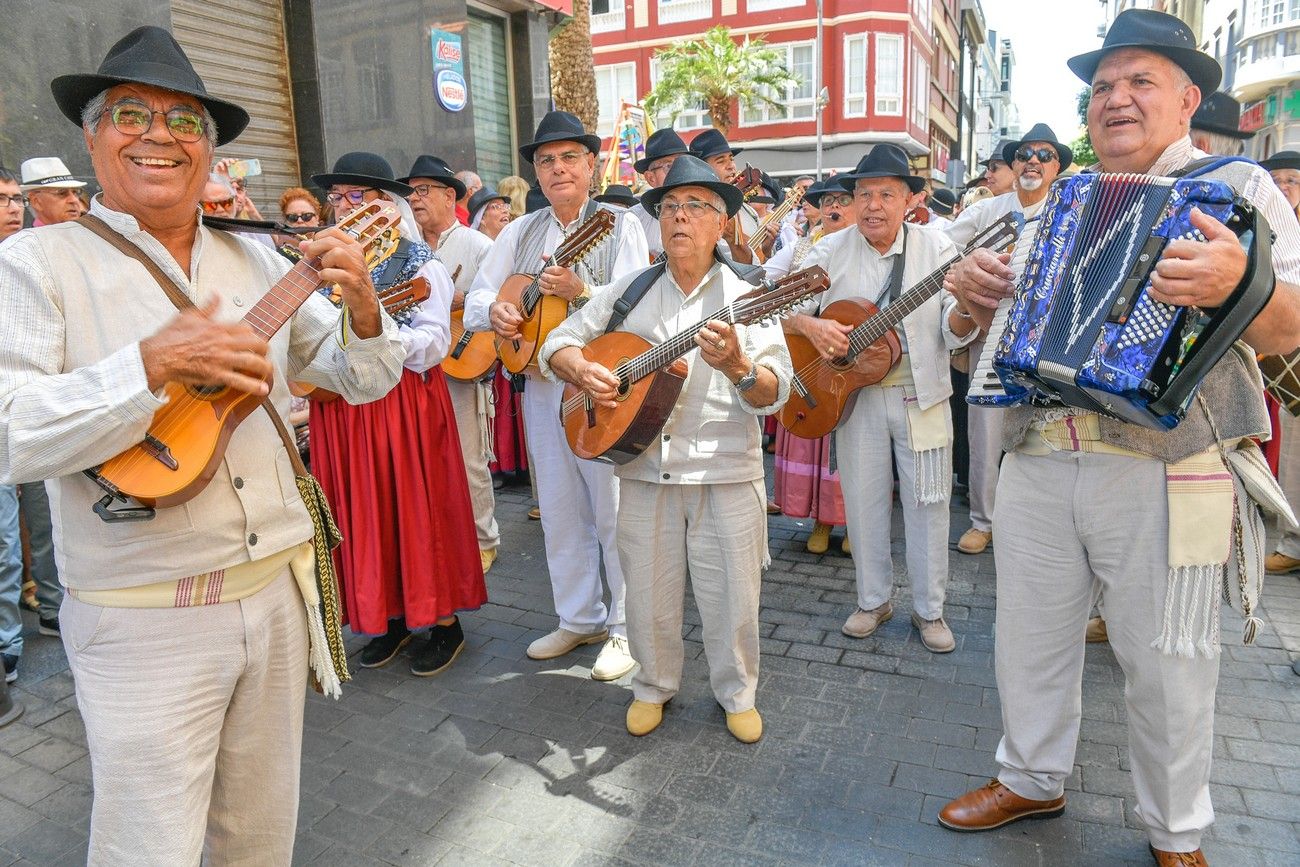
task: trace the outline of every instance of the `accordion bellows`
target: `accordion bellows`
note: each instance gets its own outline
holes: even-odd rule
[[[1003,405],[1027,402],[1075,407],[1099,412],[1150,428],[1173,428],[1182,418],[1198,384],[1266,304],[1273,288],[1268,229],[1261,216],[1221,181],[1096,173],[1079,175],[1056,183],[1050,194],[992,362],[1008,396]],[[1226,304],[1213,310],[1167,305],[1149,298],[1150,278],[1166,244],[1178,239],[1204,239],[1189,221],[1193,207],[1232,227],[1247,248],[1249,259],[1246,276]]]

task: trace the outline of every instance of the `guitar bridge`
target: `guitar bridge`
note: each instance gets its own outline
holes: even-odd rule
[[[152,435],[147,433],[140,446],[154,458],[170,470],[175,471],[179,469],[179,465],[166,444]]]
[[[84,474],[106,492],[105,496],[94,504],[92,509],[105,523],[114,523],[151,520],[155,517],[155,509],[148,507],[127,507],[115,509],[109,508],[114,501],[125,503],[129,500],[118,488],[94,470],[85,470]]]
[[[590,396],[584,396],[584,405],[587,421],[587,427],[590,429],[596,426],[595,406],[594,402]]]
[[[792,388],[807,404],[811,408],[815,408],[819,405],[813,393],[797,374],[792,378]]]
[[[461,336],[452,350],[450,354],[452,359],[459,360],[464,350],[468,345],[472,336],[471,332],[466,331]]]

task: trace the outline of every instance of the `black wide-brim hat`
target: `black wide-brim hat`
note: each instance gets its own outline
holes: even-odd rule
[[[501,200],[508,205],[512,202],[510,197],[501,194],[494,189],[487,187],[482,187],[471,196],[467,204],[467,211],[471,221],[484,206],[494,200]]]
[[[815,208],[819,208],[821,199],[824,194],[830,190],[839,192],[841,188],[833,179],[829,178],[815,181],[806,189],[802,200]]]
[[[439,157],[428,155],[420,155],[415,161],[406,177],[398,178],[397,181],[408,185],[413,178],[426,178],[437,181],[449,187],[455,191],[457,200],[463,198],[467,190],[465,184],[457,178],[447,163]]]
[[[320,187],[327,190],[332,186],[341,184],[373,187],[377,189],[393,193],[404,198],[413,194],[413,187],[395,179],[393,169],[386,159],[376,154],[367,152],[351,152],[341,156],[336,162],[332,172],[312,175],[311,180]]]
[[[1073,163],[1073,154],[1071,148],[1058,141],[1055,132],[1046,124],[1037,122],[1020,140],[1007,142],[1000,152],[1002,160],[1009,165],[1013,162],[1015,153],[1023,145],[1030,142],[1044,142],[1052,146],[1057,151],[1061,171],[1066,169]]]
[[[110,48],[96,73],[63,75],[54,79],[50,86],[57,105],[66,118],[81,127],[84,106],[101,92],[120,84],[140,84],[153,86],[195,97],[211,116],[217,128],[216,145],[224,145],[234,140],[247,126],[250,120],[248,112],[236,104],[211,96],[184,51],[168,31],[156,26],[142,26],[130,32]]]
[[[1172,15],[1147,9],[1128,9],[1116,16],[1107,32],[1101,48],[1067,59],[1067,66],[1086,83],[1091,84],[1096,70],[1107,53],[1120,48],[1138,48],[1161,54],[1183,69],[1205,97],[1217,89],[1222,79],[1222,69],[1216,60],[1198,49],[1194,34],[1188,25]]]
[[[851,192],[855,190],[856,182],[861,179],[894,177],[904,181],[912,193],[920,192],[925,186],[924,179],[913,175],[906,152],[899,146],[888,143],[881,143],[875,145],[859,162],[853,172],[839,175],[833,179],[843,188]]]
[[[639,173],[644,173],[654,161],[669,156],[685,154],[689,152],[688,147],[674,128],[662,128],[651,133],[646,142],[645,155],[634,162],[634,169]]]
[[[622,205],[629,208],[637,204],[639,200],[626,185],[616,184],[611,184],[600,194],[593,197],[595,201]]]
[[[957,200],[956,194],[951,189],[945,188],[940,188],[933,191],[927,202],[928,206],[942,216],[948,216],[952,214],[955,209]]]
[[[744,148],[735,148],[730,145],[722,132],[716,129],[708,129],[697,135],[690,143],[689,151],[691,155],[703,160],[726,153],[736,156],[743,152]]]
[[[724,201],[728,217],[734,216],[739,210],[744,200],[743,194],[735,185],[721,181],[711,167],[697,156],[687,154],[673,162],[663,185],[645,192],[641,198],[641,202],[649,214],[657,216],[657,209],[660,201],[671,190],[689,186],[702,187],[720,195]]]
[[[1205,96],[1190,121],[1191,129],[1220,134],[1241,140],[1252,138],[1256,133],[1243,131],[1239,128],[1240,118],[1240,102],[1220,90]]]
[[[1300,170],[1300,152],[1292,150],[1277,151],[1270,157],[1260,161],[1260,167],[1270,171],[1278,169],[1291,169]]]
[[[594,155],[599,155],[601,146],[601,137],[587,133],[579,118],[574,114],[564,111],[555,110],[547,113],[538,125],[533,141],[523,145],[518,149],[521,156],[527,163],[532,163],[535,151],[544,144],[565,141],[571,141],[581,144]]]

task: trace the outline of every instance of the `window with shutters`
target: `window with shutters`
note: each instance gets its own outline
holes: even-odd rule
[[[903,81],[903,35],[879,33],[875,37],[876,64],[875,69],[875,115],[902,115]]]
[[[814,83],[815,79],[814,60],[815,52],[813,42],[776,44],[769,47],[784,53],[784,66],[801,82],[780,93],[767,89],[766,94],[777,101],[778,105],[759,104],[744,109],[741,114],[741,125],[749,125],[790,120],[805,120],[814,118],[815,106]]]
[[[468,15],[468,35],[467,56],[476,152],[476,171],[487,184],[494,184],[502,178],[515,173],[515,145],[512,124],[512,104],[510,86],[509,38],[506,19],[470,8]]]
[[[679,113],[671,125],[675,130],[686,130],[712,127],[712,120],[705,105],[701,102],[695,107]],[[658,82],[659,75],[659,66],[657,61],[652,58],[650,68],[651,86]],[[654,128],[661,128],[669,125],[668,114],[662,114],[654,119]]]

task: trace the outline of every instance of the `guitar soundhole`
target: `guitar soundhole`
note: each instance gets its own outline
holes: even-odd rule
[[[190,385],[186,387],[188,393],[197,399],[204,400],[213,400],[226,392],[226,386],[220,385]]]
[[[632,382],[628,376],[621,376],[616,392],[615,400],[620,401],[626,400],[631,391]],[[621,358],[615,368],[616,369],[623,366],[628,362],[628,358]]]

